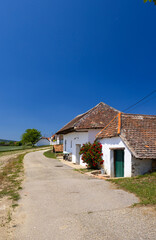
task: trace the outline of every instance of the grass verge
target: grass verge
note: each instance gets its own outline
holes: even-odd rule
[[[75,169],[73,170],[81,173],[83,173],[90,172],[95,170],[96,169],[83,168],[79,169]]]
[[[21,154],[25,153],[34,152],[36,151],[49,149],[50,146],[45,146],[47,147],[42,146],[38,147],[33,147],[25,149],[12,150],[10,151],[11,150],[7,151],[2,151],[4,152],[0,151],[0,157],[10,155],[8,156],[15,154]]]
[[[14,208],[17,204],[15,203],[20,199],[19,190],[21,189],[21,185],[23,178],[24,167],[23,164],[23,159],[25,154],[21,154],[15,158],[10,159],[6,165],[1,169],[0,174],[0,198],[7,196],[10,198],[8,199],[12,199],[12,206],[14,206]]]
[[[29,146],[0,146],[0,152],[6,152],[20,150],[30,149],[33,147]]]
[[[0,146],[0,157],[3,153],[7,153],[7,152],[9,153],[19,151],[19,152],[25,150],[32,150],[30,149],[35,150],[37,150],[41,148],[48,148],[51,146],[47,145],[49,146],[38,146],[40,147],[34,146]]]
[[[106,180],[114,183],[119,187],[120,187],[123,189],[135,194],[140,200],[139,204],[144,205],[156,205],[156,172],[152,172],[154,173],[142,175],[130,178],[112,179],[110,179]]]
[[[49,150],[49,151],[44,152],[44,156],[48,158],[55,158],[56,160],[56,154],[51,151],[53,150]]]

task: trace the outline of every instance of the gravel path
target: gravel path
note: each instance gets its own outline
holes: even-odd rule
[[[28,153],[25,157],[25,168],[26,178],[23,185],[22,197],[19,203],[20,207],[17,208],[14,217],[12,232],[10,239],[17,240],[88,240],[92,240],[96,239],[103,240],[109,239],[110,240],[142,240],[146,239],[155,240],[156,232],[155,228],[156,224],[156,214],[148,208],[130,208],[130,206],[139,200],[134,195],[115,188],[112,184],[105,181],[89,177],[74,171],[68,166],[64,165],[56,159],[49,159],[43,156],[43,152]]]

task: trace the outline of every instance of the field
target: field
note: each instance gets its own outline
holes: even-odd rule
[[[33,147],[30,146],[0,146],[0,152],[12,151],[19,150],[29,149]]]
[[[46,147],[50,147],[50,145],[46,146],[42,146],[38,147],[34,146],[35,147],[29,146],[0,146],[0,152],[8,152],[13,151],[20,150],[33,149],[31,148],[36,149],[40,148],[44,147],[42,148]]]

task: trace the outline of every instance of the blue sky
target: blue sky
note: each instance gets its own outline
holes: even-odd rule
[[[36,128],[40,130],[43,135],[49,136],[77,115],[86,111],[102,101],[112,106],[121,111],[140,99],[156,88],[156,33],[155,29],[156,15],[156,6],[152,3],[143,4],[143,0],[131,0],[127,1],[119,0],[114,0],[110,1],[104,0],[31,0],[6,0],[0,2],[0,138],[11,139],[18,140],[23,132],[28,128]],[[149,99],[128,112],[131,113],[156,114],[156,96],[152,95]]]

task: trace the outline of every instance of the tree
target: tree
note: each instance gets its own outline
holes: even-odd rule
[[[10,141],[9,144],[9,146],[14,146],[14,144],[15,146],[14,141]]]
[[[41,132],[36,129],[27,129],[23,135],[22,136],[22,143],[24,144],[28,143],[32,143],[33,147],[35,143],[39,140],[41,136]]]
[[[22,142],[20,141],[19,141],[15,143],[15,146],[22,146]]]
[[[144,0],[145,4],[147,1],[152,2],[154,2],[155,6],[156,4],[156,0],[148,0]]]

